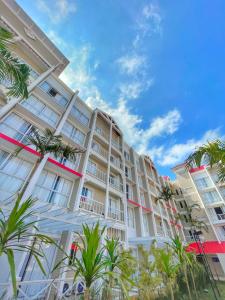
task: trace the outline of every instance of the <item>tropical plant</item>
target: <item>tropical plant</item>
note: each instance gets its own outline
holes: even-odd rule
[[[176,281],[176,277],[180,267],[179,263],[176,262],[172,251],[168,248],[158,248],[157,250],[153,252],[156,263],[157,268],[160,274],[162,275],[164,284],[166,286],[168,286],[170,292],[171,298],[171,300],[174,300],[174,290]]]
[[[31,221],[34,217],[34,212],[31,210],[35,202],[31,197],[26,200],[22,202],[22,196],[23,195],[19,194],[9,215],[4,213],[3,209],[0,209],[0,256],[6,255],[8,260],[12,283],[14,296],[16,296],[17,292],[16,279],[16,269],[14,257],[14,252],[26,252],[34,257],[42,272],[45,274],[45,271],[42,265],[41,260],[44,256],[43,252],[39,249],[35,248],[42,243],[49,244],[55,244],[54,240],[47,236],[43,234],[38,233],[38,229],[35,225],[36,221]]]
[[[187,254],[186,249],[186,247],[184,247],[182,242],[179,237],[180,236],[175,236],[175,238],[173,238],[171,244],[168,244],[172,249],[178,260],[180,268],[183,271],[188,293],[190,299],[192,299],[190,287],[188,277],[188,265],[191,266],[191,262],[190,258]]]
[[[216,141],[209,142],[199,147],[187,158],[186,162],[187,168],[197,166],[199,167],[202,163],[209,165],[210,167],[217,166],[218,172],[219,181],[225,181],[225,141],[218,140],[214,140]]]
[[[9,96],[26,98],[28,97],[27,82],[30,74],[30,70],[28,66],[23,63],[21,63],[19,59],[13,56],[10,51],[8,46],[13,43],[13,34],[2,27],[0,27],[0,82],[10,81],[10,86],[6,89],[8,89],[7,95]]]
[[[105,230],[104,226],[101,230],[98,222],[90,228],[87,224],[82,226],[82,234],[76,233],[80,241],[77,245],[81,256],[76,256],[71,260],[67,255],[56,265],[54,269],[56,269],[65,262],[65,260],[71,261],[68,267],[74,274],[74,283],[78,277],[82,279],[85,284],[84,295],[84,300],[91,300],[91,292],[97,280],[103,278],[105,272],[106,262],[104,259],[104,246],[101,245],[101,238]]]
[[[37,129],[33,129],[30,135],[26,137],[25,146],[30,145],[34,146],[35,149],[40,155],[35,164],[26,182],[28,182],[24,186],[21,192],[23,194],[30,180],[40,164],[46,154],[52,154],[58,159],[63,162],[68,159],[75,162],[77,153],[82,153],[84,152],[81,148],[73,147],[62,142],[62,135],[55,135],[54,132],[47,128],[46,128],[43,133],[39,132]],[[21,151],[23,147],[17,149],[16,154]]]
[[[104,276],[105,278],[105,286],[103,290],[103,294],[104,294],[103,298],[109,300],[113,299],[113,288],[120,288],[125,298],[128,298],[128,293],[132,286],[134,286],[134,282],[131,280],[131,276],[135,273],[134,263],[134,259],[129,251],[121,250],[119,239],[113,239],[106,238],[104,247],[105,251],[105,256],[104,258],[106,266],[106,271]]]
[[[159,198],[158,196],[157,200],[161,200],[160,199],[166,202],[170,202],[168,201],[172,200],[172,198],[174,194],[170,187],[167,184],[166,187],[165,185],[160,193]]]
[[[139,255],[140,257],[138,262],[139,266],[138,271],[139,269],[138,282],[139,296],[140,300],[151,300],[156,299],[157,295],[157,292],[159,292],[161,283],[162,283],[162,278],[157,271],[156,260],[153,260],[153,261],[149,259],[152,254],[152,252],[154,245],[152,245],[149,251],[140,246],[138,248]]]

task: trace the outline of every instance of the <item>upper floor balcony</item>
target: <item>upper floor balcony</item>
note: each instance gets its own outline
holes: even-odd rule
[[[109,179],[109,185],[120,192],[123,192],[123,184],[119,181],[120,180],[114,177],[110,176]]]
[[[108,213],[108,217],[121,222],[124,222],[124,211],[122,210],[109,208]]]
[[[89,174],[101,181],[105,183],[106,183],[106,180],[107,176],[106,172],[105,172],[98,168],[93,164],[89,161],[88,163],[87,170],[87,174]]]
[[[111,143],[113,147],[120,151],[122,151],[122,147],[121,147],[120,143],[112,138]]]
[[[121,170],[123,169],[123,167],[122,163],[120,159],[115,157],[116,156],[111,155],[110,157],[110,161],[112,164],[114,166]]]
[[[100,215],[104,216],[105,209],[105,205],[102,203],[95,200],[91,198],[89,198],[85,196],[81,196],[80,203],[79,207],[84,210],[92,212],[97,214]]]
[[[105,141],[109,142],[109,135],[100,127],[96,126],[95,129],[95,133],[98,133],[96,134],[105,140]]]
[[[164,232],[162,226],[157,224],[156,226],[157,234],[157,235],[162,236],[164,236]]]
[[[96,153],[100,155],[102,157],[107,160],[108,158],[108,151],[103,148],[100,144],[95,141],[93,141],[92,144],[92,150]]]

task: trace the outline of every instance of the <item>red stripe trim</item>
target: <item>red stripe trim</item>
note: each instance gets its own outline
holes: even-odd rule
[[[149,208],[142,206],[142,209],[149,212],[151,212],[153,211]]]
[[[138,203],[132,200],[128,199],[128,202],[136,206],[140,207],[142,206]]]
[[[202,166],[194,168],[192,168],[188,171],[191,173],[192,173],[203,170],[205,169],[205,165],[202,165]]]
[[[0,138],[1,138],[17,146],[22,148],[27,151],[35,155],[40,157],[41,156],[40,153],[33,149],[12,138],[2,133],[0,133]],[[53,164],[54,164],[63,169],[69,172],[74,174],[79,177],[82,177],[83,175],[81,173],[77,172],[74,170],[66,166],[51,158],[48,158],[48,161]]]
[[[83,177],[81,176],[83,175],[78,172],[66,166],[51,158],[48,158],[48,161],[67,171],[74,174],[79,177]]]
[[[205,253],[208,254],[214,254],[221,253],[225,253],[225,242],[222,242],[220,243],[216,241],[207,241],[202,243],[201,243]],[[187,252],[193,252],[197,254],[203,253],[202,252],[201,246],[198,241],[198,243],[195,242],[190,244],[189,245],[186,249]]]

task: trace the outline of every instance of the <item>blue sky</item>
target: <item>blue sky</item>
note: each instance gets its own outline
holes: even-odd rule
[[[69,59],[71,63],[60,77],[72,88],[79,89],[82,99],[94,108],[98,107],[112,114],[124,132],[127,142],[135,147],[137,151],[151,155],[161,174],[173,176],[170,170],[174,165],[181,163],[194,148],[208,140],[224,137],[225,85],[225,0],[181,0],[148,1],[136,0],[38,0],[34,1],[26,0],[17,1],[23,8]]]

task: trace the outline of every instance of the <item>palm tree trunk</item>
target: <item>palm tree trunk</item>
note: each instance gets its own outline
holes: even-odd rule
[[[198,295],[195,282],[194,276],[192,271],[190,267],[190,272],[191,276],[194,289],[196,297],[196,300],[198,300]]]
[[[188,280],[187,271],[187,269],[185,265],[184,267],[184,272],[185,280],[188,292],[189,298],[190,299],[192,299],[190,288]]]
[[[88,288],[87,287],[84,291],[84,300],[90,300],[90,289]]]
[[[38,158],[33,167],[31,172],[26,180],[26,182],[24,186],[22,188],[20,192],[21,196],[23,196],[23,194],[24,194],[29,183],[37,169],[40,164],[42,160],[42,158]]]
[[[174,299],[173,287],[170,281],[169,285],[171,297],[171,300],[175,300]]]

